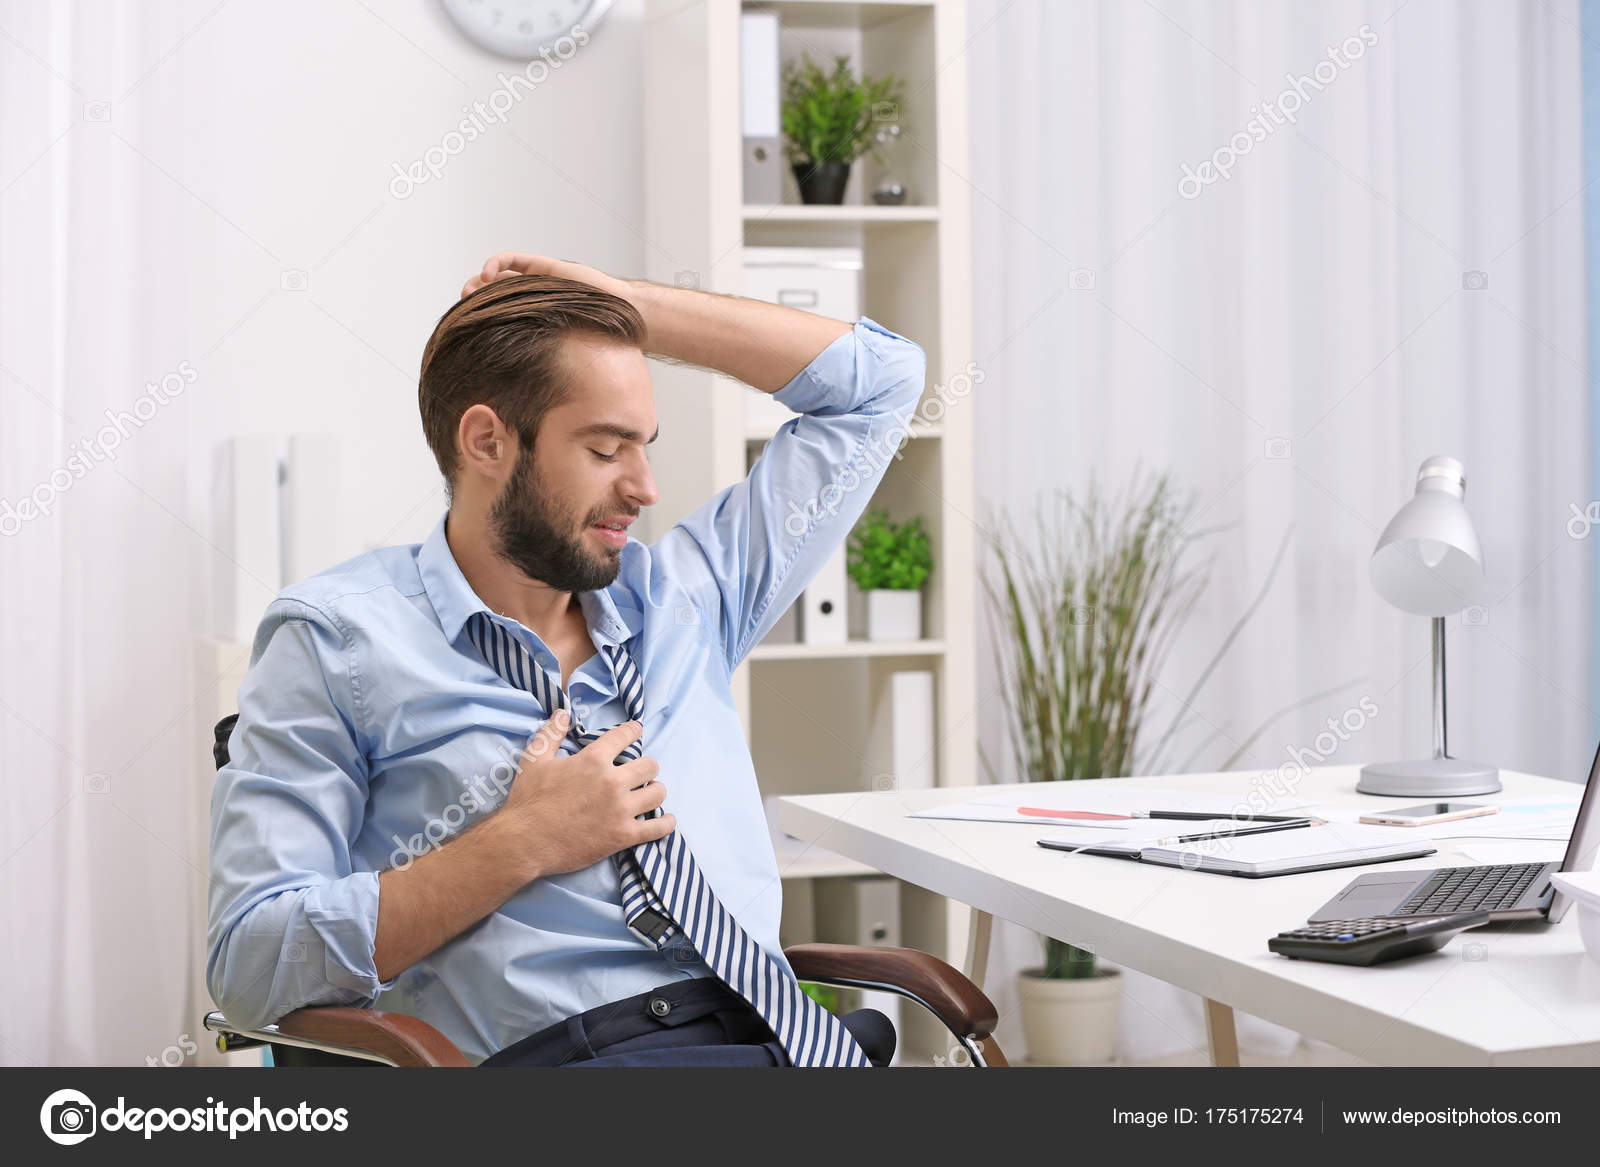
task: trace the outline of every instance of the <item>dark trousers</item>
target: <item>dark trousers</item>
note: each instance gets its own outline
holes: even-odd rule
[[[518,1041],[486,1059],[480,1066],[660,1067],[707,1066],[789,1066],[791,1062],[763,1019],[751,1006],[714,976],[676,982],[569,1017]],[[894,1052],[895,1034],[887,1018],[876,1010],[862,1009],[840,1018],[875,1065],[886,1065]]]

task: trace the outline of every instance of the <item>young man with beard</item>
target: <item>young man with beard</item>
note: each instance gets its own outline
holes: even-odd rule
[[[414,1015],[444,1032],[474,1063],[541,1065],[861,1065],[887,1062],[895,1036],[871,1010],[836,1019],[801,993],[778,944],[781,886],[748,748],[730,692],[730,675],[848,535],[907,426],[925,381],[922,349],[866,318],[851,324],[772,304],[618,278],[569,262],[510,252],[490,259],[438,324],[423,353],[419,397],[424,433],[446,482],[449,508],[425,543],[372,551],[283,590],[262,619],[213,801],[208,986],[227,1018],[256,1028],[304,1005],[357,1004]],[[795,411],[749,474],[646,546],[626,529],[658,497],[646,450],[660,432],[646,354],[716,370],[770,394]]]

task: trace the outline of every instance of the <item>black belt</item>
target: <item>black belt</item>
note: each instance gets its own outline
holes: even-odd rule
[[[558,1066],[583,1061],[625,1049],[681,1045],[760,1044],[776,1041],[768,1025],[748,1003],[716,977],[697,977],[672,982],[622,1000],[598,1006],[555,1023],[495,1053],[480,1065]]]

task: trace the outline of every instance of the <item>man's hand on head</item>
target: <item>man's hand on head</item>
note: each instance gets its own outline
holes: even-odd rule
[[[519,252],[503,252],[488,258],[481,271],[466,281],[461,293],[464,298],[496,281],[518,275],[557,276],[593,286],[630,302],[639,313],[646,327],[645,355],[713,370],[770,394],[780,390],[835,340],[853,329],[854,323],[809,313],[797,308],[729,295],[710,294],[699,289],[620,279],[573,261]]]
[[[522,275],[552,275],[588,284],[631,301],[635,289],[627,282],[610,276],[596,269],[570,261],[517,252],[502,252],[489,258],[479,273],[467,280],[459,294],[462,298],[499,279]]]

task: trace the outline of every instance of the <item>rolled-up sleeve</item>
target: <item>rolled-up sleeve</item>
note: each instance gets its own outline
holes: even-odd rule
[[[863,316],[774,396],[800,415],[782,424],[746,478],[720,492],[664,534],[652,547],[652,557],[664,578],[676,579],[721,633],[728,669],[732,670],[793,603],[860,518],[905,436],[925,382],[926,362],[922,347]]]
[[[377,873],[352,870],[352,844],[363,822],[368,790],[353,642],[332,615],[308,604],[280,598],[269,608],[256,635],[251,666],[238,694],[239,717],[229,744],[230,762],[218,772],[212,796],[207,981],[212,997],[230,1021],[245,1028],[267,1024],[298,1007],[325,1004],[368,1004],[393,982],[379,983],[373,957],[379,898]]]

